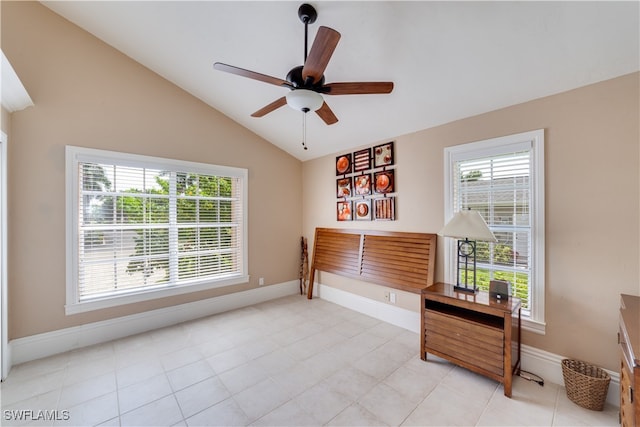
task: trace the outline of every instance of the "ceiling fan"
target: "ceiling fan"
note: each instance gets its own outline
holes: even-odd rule
[[[289,71],[285,80],[219,62],[214,63],[214,69],[245,77],[290,89],[289,93],[253,113],[251,117],[261,117],[287,104],[291,107],[304,113],[315,111],[320,118],[328,125],[336,123],[338,119],[324,100],[323,95],[382,94],[387,94],[391,92],[394,86],[393,82],[341,82],[325,84],[324,72],[341,36],[339,32],[328,27],[320,26],[310,50],[307,55],[308,25],[317,20],[317,13],[314,7],[308,4],[302,4],[298,10],[298,16],[305,26],[304,65],[295,67]]]

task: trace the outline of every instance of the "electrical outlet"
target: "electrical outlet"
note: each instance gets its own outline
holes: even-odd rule
[[[396,302],[396,293],[392,292],[391,291],[389,301],[391,304],[395,304]]]
[[[264,284],[264,278],[262,277],[260,277],[258,283],[259,286],[263,286]]]

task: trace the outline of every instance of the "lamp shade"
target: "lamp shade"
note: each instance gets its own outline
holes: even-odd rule
[[[323,105],[324,101],[323,97],[319,93],[306,89],[294,89],[287,94],[286,97],[287,104],[292,108],[296,110],[305,112],[310,111],[316,111]]]
[[[497,240],[482,217],[479,212],[472,210],[460,210],[454,216],[438,234],[449,237],[479,241],[484,241],[497,242]]]

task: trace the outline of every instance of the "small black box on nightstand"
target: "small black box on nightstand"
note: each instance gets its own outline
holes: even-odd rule
[[[489,292],[490,298],[498,299],[500,300],[509,298],[511,294],[511,289],[509,281],[495,280],[491,280],[490,283]]]

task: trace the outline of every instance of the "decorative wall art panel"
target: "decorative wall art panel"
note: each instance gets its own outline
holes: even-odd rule
[[[336,158],[336,176],[348,174],[352,172],[352,153],[347,153],[349,154],[344,154]]]
[[[387,166],[394,164],[393,141],[385,144],[380,145],[373,148],[374,154],[374,168],[382,167]]]
[[[352,201],[341,201],[337,203],[337,221],[352,221]]]
[[[355,220],[371,220],[371,199],[363,199],[361,200],[356,200],[354,209],[355,213]]]
[[[395,197],[388,197],[384,198],[374,199],[374,215],[376,220],[395,220]]]
[[[394,170],[386,171],[376,172],[374,175],[374,189],[375,193],[385,194],[394,192]]]
[[[367,174],[356,176],[354,177],[355,187],[355,196],[364,196],[372,194],[371,181],[371,174]]]
[[[354,171],[359,172],[371,169],[371,147],[366,149],[357,151],[353,154],[354,158]]]
[[[336,156],[336,197],[338,198],[336,215],[338,221],[348,221],[395,220],[396,196],[397,187],[395,179],[394,141],[347,153]]]
[[[350,197],[353,195],[352,188],[352,180],[350,176],[346,178],[341,178],[337,179],[336,183],[337,189],[337,198]]]

